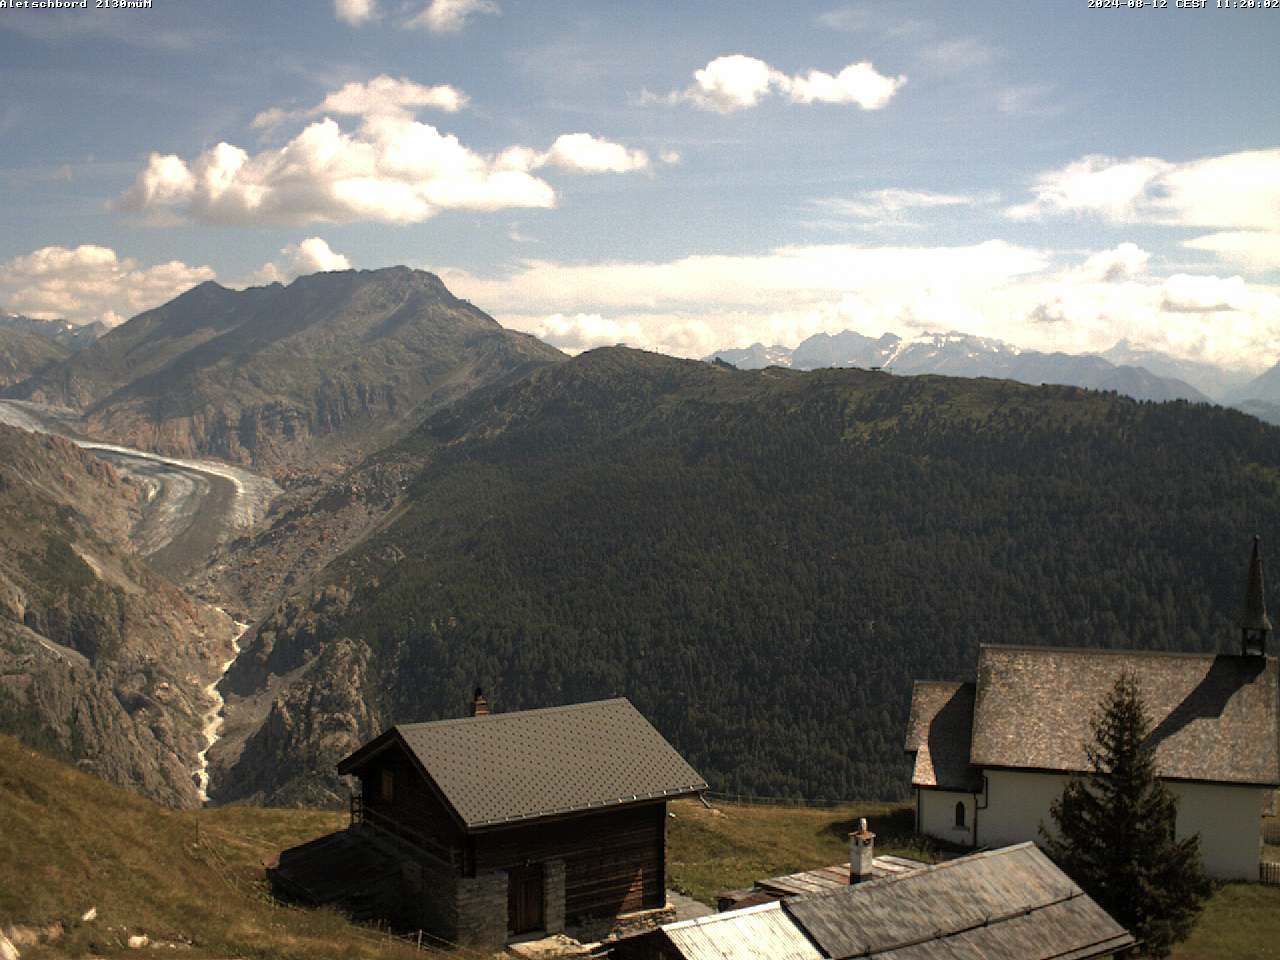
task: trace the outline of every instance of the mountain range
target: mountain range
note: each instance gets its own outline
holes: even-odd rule
[[[255,622],[220,687],[227,723],[208,757],[215,800],[332,805],[344,796],[333,762],[389,723],[457,716],[478,683],[502,710],[628,695],[719,790],[769,795],[897,797],[906,787],[901,735],[912,678],[963,676],[980,641],[1191,650],[1230,648],[1243,536],[1280,534],[1280,430],[1203,400],[1207,371],[1116,345],[1114,359],[1036,353],[956,333],[915,339],[817,336],[793,351],[757,349],[758,370],[608,347],[571,358],[529,336],[508,331],[424,272],[397,268],[319,274],[241,292],[206,283],[52,362],[5,393],[65,409],[63,421],[90,438],[168,454],[215,456],[274,475],[285,489],[261,524],[207,540],[213,553],[167,575],[132,544],[153,492],[65,441],[0,430],[0,505],[13,517],[0,563],[0,727],[176,806],[197,802],[191,773],[213,703],[208,687],[230,655],[232,623],[213,603]],[[1019,384],[1064,378],[1063,370],[1099,389]],[[1195,402],[1136,403],[1127,393]]]
[[[1214,402],[1237,408],[1269,423],[1280,424],[1280,363],[1257,375],[1247,370],[1178,358],[1121,340],[1101,354],[1046,353],[1026,350],[999,340],[960,333],[927,333],[907,340],[889,332],[875,339],[847,330],[838,334],[817,333],[794,348],[759,344],[717,351],[705,359],[718,359],[745,370],[774,366],[805,370],[846,367],[879,368],[902,375],[925,374],[1004,378],[1032,384],[1063,384],[1112,391],[1141,400],[1163,401],[1181,399],[1191,402]]]
[[[35,335],[58,344],[71,352],[80,349],[93,343],[110,329],[108,325],[100,321],[83,324],[76,324],[65,320],[53,319],[39,319],[17,314],[0,313],[0,331],[14,331]]]
[[[111,330],[92,344],[7,390],[7,396],[68,408],[79,414],[78,428],[90,436],[166,455],[211,455],[280,475],[300,466],[354,462],[400,435],[434,408],[476,387],[516,375],[534,365],[562,360],[560,352],[528,335],[506,330],[474,306],[451,295],[436,276],[400,267],[383,270],[331,272],[239,291],[208,282]]]

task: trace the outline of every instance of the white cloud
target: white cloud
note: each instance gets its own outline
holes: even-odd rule
[[[1036,177],[1032,201],[1009,208],[1007,214],[1016,219],[1034,219],[1063,214],[1094,215],[1115,222],[1273,230],[1280,221],[1280,149],[1238,152],[1179,164],[1150,156],[1123,160],[1094,154]]]
[[[576,173],[633,172],[651,167],[647,153],[584,133],[563,135],[544,153],[517,145],[493,156],[470,150],[455,137],[411,118],[412,109],[454,103],[446,86],[429,88],[383,76],[365,84],[350,84],[331,94],[318,109],[362,117],[356,133],[346,132],[330,117],[311,123],[284,146],[252,154],[224,141],[189,162],[175,155],[152,154],[132,186],[113,204],[117,210],[142,214],[161,223],[183,218],[206,222],[245,224],[295,224],[352,222],[417,223],[448,209],[482,210],[554,207],[557,198],[551,185],[531,172],[548,165]],[[267,112],[261,122],[274,123],[282,118]]]
[[[384,73],[364,83],[351,82],[328,94],[320,104],[308,109],[292,111],[274,107],[260,113],[254,119],[252,125],[259,129],[270,129],[289,121],[327,115],[356,116],[366,118],[376,116],[409,117],[418,110],[428,108],[453,113],[463,108],[469,100],[466,94],[449,85],[426,86],[403,78],[396,79]]]
[[[995,52],[989,47],[974,38],[960,37],[943,41],[925,49],[921,57],[938,71],[946,73],[961,73],[989,64],[995,57]]]
[[[1280,290],[1230,277],[1151,274],[1148,253],[1130,242],[1060,263],[1048,252],[997,241],[957,247],[826,245],[784,247],[756,256],[697,255],[670,261],[571,264],[529,259],[507,277],[480,277],[460,271],[443,271],[450,288],[491,310],[505,325],[556,338],[568,350],[617,341],[685,356],[704,356],[719,348],[756,342],[794,344],[814,333],[854,329],[869,335],[957,329],[1038,349],[1078,352],[1105,350],[1121,338],[1182,357],[1254,367],[1274,361],[1280,341]]]
[[[989,199],[970,195],[952,194],[897,188],[886,188],[877,190],[864,191],[851,198],[832,197],[814,201],[818,206],[834,214],[868,221],[872,226],[919,226],[907,218],[913,210],[944,208],[959,206],[971,206]]]
[[[353,266],[347,257],[332,250],[327,242],[319,237],[311,237],[296,243],[290,244],[280,250],[283,260],[266,263],[254,273],[245,285],[265,284],[275,282],[288,282],[299,276],[320,272],[348,270]]]
[[[863,7],[846,6],[828,11],[818,15],[817,20],[819,24],[834,30],[853,33],[867,28],[873,21],[870,11]]]
[[[1101,282],[1117,282],[1139,276],[1147,271],[1150,254],[1131,242],[1125,242],[1112,249],[1102,251],[1088,256],[1079,270],[1080,276],[1090,281]]]
[[[644,150],[629,149],[620,144],[597,138],[587,133],[560,135],[537,165],[554,165],[568,170],[591,173],[613,172],[618,173],[646,170],[651,164]]]
[[[334,0],[334,10],[337,18],[353,26],[357,26],[374,18],[377,14],[375,0]]]
[[[1214,233],[1184,241],[1183,246],[1193,249],[1211,252],[1224,261],[1235,264],[1247,270],[1259,272],[1280,268],[1280,232],[1259,230],[1255,231],[1234,231]]]
[[[999,90],[996,95],[996,106],[1000,112],[1010,114],[1046,116],[1060,112],[1060,107],[1050,102],[1049,98],[1054,92],[1054,88],[1046,85],[1028,85],[1008,87]]]
[[[685,96],[697,105],[725,113],[756,106],[761,98],[768,93],[777,73],[765,61],[739,54],[715,58],[694,74],[694,85],[687,90]]]
[[[432,0],[423,10],[406,23],[406,27],[412,28],[421,27],[435,33],[454,33],[462,30],[473,15],[482,14],[496,15],[500,13],[500,7],[492,0]]]
[[[855,104],[865,110],[877,110],[886,105],[906,80],[905,76],[893,78],[879,74],[868,60],[845,66],[836,76],[815,70],[809,71],[807,75],[779,79],[778,84],[794,103],[808,103]]]
[[[597,347],[621,343],[634,344],[648,341],[639,323],[609,319],[597,314],[580,314],[571,315],[557,314],[533,320],[526,331],[555,346],[572,354]]]
[[[7,311],[43,318],[61,318],[80,323],[99,321],[116,324],[138,313],[163,303],[199,283],[214,278],[214,271],[208,266],[193,267],[176,260],[143,268],[135,259],[119,256],[110,248],[94,245],[82,245],[77,247],[47,246],[0,264],[0,301]]]
[[[791,76],[779,71],[760,59],[740,54],[717,57],[694,73],[694,83],[687,88],[661,97],[647,94],[641,99],[670,103],[685,101],[704,109],[728,113],[757,106],[763,98],[775,92],[785,96],[793,103],[806,104],[817,102],[836,104],[855,104],[866,110],[875,110],[884,107],[907,80],[904,75],[894,78],[880,74],[868,60],[850,64],[834,75],[816,70]]]

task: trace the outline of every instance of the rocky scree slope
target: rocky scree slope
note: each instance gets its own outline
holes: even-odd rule
[[[65,440],[0,425],[0,628],[0,728],[103,777],[173,806],[194,806],[197,800],[192,773],[204,743],[201,714],[211,706],[202,691],[228,656],[235,628],[227,615],[188,598],[180,589],[154,572],[128,546],[130,529],[136,517],[139,488],[121,478],[112,467]]]
[[[902,739],[912,679],[967,677],[981,641],[1206,650],[1232,647],[1240,576],[1249,534],[1280,543],[1280,432],[1238,412],[1181,402],[1156,404],[1070,387],[1031,387],[1007,381],[897,376],[858,370],[744,371],[610,347],[538,370],[517,382],[476,392],[435,415],[383,456],[419,465],[386,518],[265,618],[227,678],[237,736],[213,757],[224,799],[335,800],[345,795],[333,774],[335,760],[389,723],[462,715],[470,688],[481,683],[502,710],[627,695],[719,790],[814,797],[899,797],[908,787]]]
[[[8,392],[10,396],[74,408],[82,414],[85,434],[162,454],[214,456],[284,476],[294,467],[329,463],[350,464],[397,437],[435,406],[535,365],[564,359],[561,353],[534,338],[506,330],[474,306],[453,296],[433,274],[400,268],[324,273],[238,292],[208,282],[116,328],[89,347]]]

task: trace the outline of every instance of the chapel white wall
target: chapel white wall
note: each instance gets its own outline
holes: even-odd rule
[[[975,845],[973,830],[975,798],[973,794],[931,789],[919,790],[918,821],[918,830],[922,833],[953,843],[964,845]],[[958,802],[965,805],[965,827],[955,828],[955,806]]]
[[[1166,781],[1179,801],[1176,834],[1180,839],[1198,832],[1201,836],[1201,853],[1207,873],[1218,879],[1257,880],[1261,845],[1260,826],[1262,812],[1269,790],[1257,787]],[[987,794],[978,798],[977,837],[969,841],[978,846],[999,847],[1027,841],[1040,842],[1039,824],[1051,825],[1050,804],[1061,795],[1069,777],[1062,774],[992,770],[987,771]],[[957,843],[958,832],[953,829],[955,801],[967,798],[966,823],[973,824],[972,795],[922,789],[919,809],[922,833]]]

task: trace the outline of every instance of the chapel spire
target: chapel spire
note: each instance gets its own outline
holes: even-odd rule
[[[1246,655],[1265,655],[1267,636],[1273,627],[1266,611],[1263,566],[1260,554],[1260,537],[1254,536],[1243,607],[1239,623],[1241,633],[1242,653]]]

